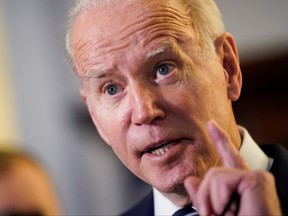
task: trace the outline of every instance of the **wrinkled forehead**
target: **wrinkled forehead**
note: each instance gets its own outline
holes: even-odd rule
[[[149,24],[156,21],[173,25],[181,30],[181,26],[185,25],[187,26],[191,26],[191,22],[188,16],[184,13],[181,5],[178,0],[159,0],[155,1],[147,0],[115,0],[117,1],[112,1],[101,6],[96,6],[86,10],[82,10],[75,21],[72,32],[72,36],[74,45],[80,39],[82,39],[84,35],[86,39],[90,38],[101,37],[107,39],[111,36],[115,37],[120,36],[124,37],[128,35],[121,35],[122,33],[129,32],[128,30],[134,28],[139,30],[149,28]]]
[[[88,10],[82,10],[75,22],[72,34],[72,44],[76,69],[79,72],[83,72],[93,65],[97,64],[107,58],[112,62],[111,56],[116,53],[121,53],[136,52],[140,50],[150,52],[151,45],[157,49],[157,43],[163,43],[163,41],[172,41],[178,44],[184,44],[185,40],[193,38],[193,34],[191,21],[188,15],[186,15],[181,5],[177,5],[178,0],[161,0],[157,1],[143,0],[123,0],[113,4],[99,8],[95,7]]]
[[[175,9],[182,10],[184,5],[183,1],[185,2],[185,0],[157,0],[158,1],[152,0],[95,0],[89,1],[87,0],[87,2],[88,3],[81,6],[78,11],[78,15],[82,15],[90,11],[91,12],[101,15],[101,14],[108,15],[102,18],[108,19],[112,18],[109,15],[109,11],[116,16],[117,14],[121,14],[121,11],[125,10],[125,17],[129,18],[131,15],[135,14],[139,14],[139,12],[147,13],[152,12],[155,10],[157,11],[158,7],[164,7],[171,8],[173,7]]]

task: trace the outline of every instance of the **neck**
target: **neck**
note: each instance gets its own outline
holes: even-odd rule
[[[227,132],[228,136],[229,135],[233,145],[235,146],[237,150],[240,150],[241,145],[242,141],[242,138],[238,129],[238,127],[236,123],[234,117],[232,122],[229,126],[229,130]]]

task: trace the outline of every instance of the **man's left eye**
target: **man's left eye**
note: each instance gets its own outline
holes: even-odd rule
[[[174,66],[170,64],[164,63],[166,64],[162,64],[158,66],[156,72],[156,76],[164,76],[170,73],[174,68]]]

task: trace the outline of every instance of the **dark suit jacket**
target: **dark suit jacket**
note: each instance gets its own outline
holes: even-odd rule
[[[260,145],[261,149],[264,151],[266,155],[274,159],[273,164],[270,171],[274,176],[276,181],[276,185],[277,191],[280,201],[283,215],[288,215],[288,151],[279,145],[270,144],[268,145]],[[148,195],[143,198],[138,204],[123,214],[121,216],[153,216],[154,214],[153,194],[152,190]]]
[[[288,215],[288,151],[282,147],[278,145],[260,145],[261,149],[265,152],[265,154],[274,159],[273,164],[270,170],[270,171],[274,176],[275,178],[277,191],[280,201],[283,215]]]

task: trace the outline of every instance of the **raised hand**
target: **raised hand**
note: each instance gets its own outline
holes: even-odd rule
[[[192,176],[187,178],[184,184],[193,204],[197,209],[200,215],[238,215],[281,215],[280,206],[275,187],[275,184],[273,175],[265,171],[256,171],[250,170],[227,135],[214,120],[213,120],[208,123],[208,130],[211,137],[215,144],[221,159],[222,166],[210,168],[203,179]]]

